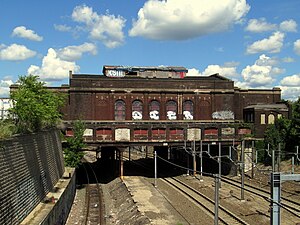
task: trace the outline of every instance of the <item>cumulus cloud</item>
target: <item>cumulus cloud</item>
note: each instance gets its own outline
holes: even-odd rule
[[[300,55],[300,39],[299,39],[295,41],[294,44],[294,50],[296,54]]]
[[[43,39],[43,37],[38,35],[39,34],[37,34],[32,30],[28,29],[24,26],[20,26],[18,27],[17,27],[13,30],[12,35],[13,36],[14,36],[27,39],[34,41],[42,41]]]
[[[281,60],[286,63],[290,63],[295,62],[295,59],[291,57],[285,57]]]
[[[275,80],[272,76],[280,74],[284,72],[284,70],[276,66],[278,62],[276,59],[267,56],[263,54],[259,58],[253,65],[249,65],[244,68],[241,73],[244,80],[250,87],[265,87],[271,85]]]
[[[1,45],[0,46],[0,60],[4,60],[15,61],[25,60],[29,58],[34,57],[36,54],[36,52],[29,49],[25,46],[23,45],[13,44],[9,46]]]
[[[291,19],[292,20],[287,20],[282,22],[279,26],[281,31],[290,32],[297,32],[297,25],[296,21],[295,21]]]
[[[278,86],[281,88],[282,92],[282,98],[284,99],[288,99],[294,101],[295,101],[299,98],[300,94],[300,89],[299,85],[298,87],[282,86]]]
[[[10,92],[9,86],[13,84],[13,82],[11,78],[12,77],[6,76],[8,77],[4,77],[4,79],[0,80],[0,97],[8,97],[9,95],[9,90]]]
[[[258,33],[263,32],[275,30],[277,29],[277,25],[275,24],[268,23],[265,18],[261,18],[259,19],[250,19],[246,28],[245,29],[246,31]]]
[[[276,32],[275,32],[268,38],[261,40],[255,42],[247,47],[246,53],[249,54],[253,54],[263,52],[273,53],[277,53],[280,52],[283,45],[283,43],[285,35],[284,33],[278,31]]]
[[[198,70],[194,68],[188,70],[188,72],[187,76],[207,76],[212,75],[218,73],[222,76],[229,77],[229,78],[238,76],[238,74],[236,70],[236,67],[232,67],[216,65],[209,65],[202,73]]]
[[[28,74],[36,75],[40,77],[41,80],[50,81],[55,81],[62,80],[68,78],[69,72],[69,71],[78,72],[80,68],[75,62],[71,62],[63,60],[58,57],[57,53],[54,49],[50,48],[48,51],[47,55],[43,58],[41,66],[32,65],[27,69]]]
[[[200,71],[198,69],[192,68],[193,69],[188,69],[187,77],[188,76],[201,76],[202,75]]]
[[[60,25],[54,24],[55,31],[56,30],[63,32],[71,32],[72,31],[72,27],[65,25]]]
[[[93,55],[96,55],[97,53],[97,47],[95,44],[91,43],[84,43],[84,44],[77,46],[68,46],[64,48],[57,50],[57,56],[63,60],[70,61],[74,61],[81,58],[83,53],[89,53]]]
[[[124,34],[122,30],[124,28],[126,20],[122,17],[113,15],[107,13],[104,15],[100,15],[94,12],[92,8],[84,5],[75,7],[72,13],[72,19],[76,22],[82,23],[86,25],[86,29],[87,29],[92,39],[101,41],[106,47],[110,48],[114,48],[119,46],[124,43]]]
[[[129,32],[129,36],[141,36],[152,39],[161,40],[182,40],[217,32],[225,31],[235,24],[240,22],[249,11],[250,7],[246,2],[246,0],[213,0],[215,1],[207,0],[170,0],[166,1],[152,0],[148,0],[139,11],[137,20],[133,21],[133,26]]]
[[[300,86],[300,74],[296,74],[294,75],[285,77],[281,80],[280,84],[284,86]]]

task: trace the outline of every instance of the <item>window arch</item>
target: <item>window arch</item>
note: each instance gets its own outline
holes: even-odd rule
[[[125,120],[125,102],[122,100],[117,100],[115,103],[115,120]]]
[[[187,100],[183,102],[183,119],[188,120],[192,120],[193,118],[194,111],[193,108],[193,102],[191,100]]]
[[[150,102],[149,109],[149,115],[150,119],[159,120],[160,116],[160,104],[157,100],[153,100]]]
[[[132,119],[139,120],[143,118],[143,104],[140,100],[136,100],[132,102]]]
[[[268,124],[274,124],[275,120],[275,116],[273,114],[269,114],[271,115],[268,115]]]
[[[167,119],[172,120],[177,119],[177,102],[173,100],[169,100],[166,105]]]

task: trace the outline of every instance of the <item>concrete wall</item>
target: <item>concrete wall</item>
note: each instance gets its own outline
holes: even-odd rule
[[[6,225],[18,224],[36,207],[39,202],[43,200],[47,193],[51,191],[64,172],[64,167],[60,136],[58,131],[52,130],[53,131],[42,132],[35,134],[18,136],[0,142],[0,169],[1,173],[0,180],[0,218],[1,224]]]

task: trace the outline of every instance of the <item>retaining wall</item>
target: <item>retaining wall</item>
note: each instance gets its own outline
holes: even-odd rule
[[[54,130],[28,135],[16,136],[8,140],[0,141],[0,215],[0,220],[2,225],[10,225],[19,224],[45,197],[48,192],[52,191],[54,186],[64,173],[64,164],[60,136],[59,132]]]

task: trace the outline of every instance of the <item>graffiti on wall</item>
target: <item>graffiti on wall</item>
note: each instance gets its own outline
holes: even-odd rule
[[[159,120],[159,112],[157,110],[153,110],[152,112],[151,110],[149,114],[150,118],[150,119],[157,120]]]
[[[177,119],[176,112],[172,111],[167,111],[167,118],[170,120],[176,120]]]
[[[132,118],[135,120],[141,120],[142,118],[142,113],[138,111],[133,111],[132,114]]]
[[[213,113],[212,112],[212,117],[213,119],[224,120],[230,120],[234,119],[234,113],[232,111],[226,110],[228,111],[217,111]]]
[[[187,120],[193,120],[193,116],[190,111],[183,111],[184,119]]]

